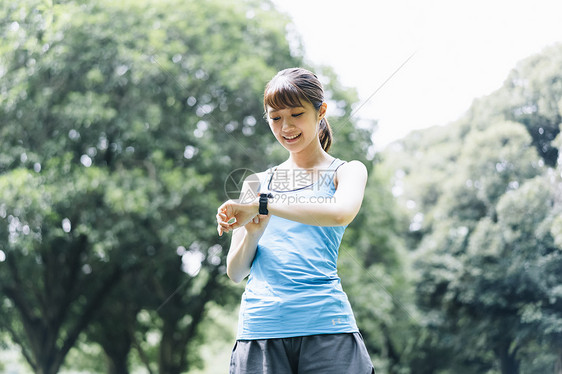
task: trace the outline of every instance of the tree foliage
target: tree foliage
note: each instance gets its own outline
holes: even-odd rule
[[[554,372],[556,364],[560,368],[562,308],[559,292],[562,248],[559,239],[561,176],[558,158],[559,141],[554,138],[560,132],[562,93],[559,86],[562,68],[561,47],[557,45],[523,61],[512,72],[502,88],[487,97],[476,100],[465,116],[448,126],[416,132],[393,145],[385,155],[385,162],[395,167],[394,189],[410,218],[406,234],[413,249],[416,295],[422,331],[416,339],[419,351],[410,358],[416,372],[493,373]],[[445,359],[436,361],[435,357],[444,355]]]
[[[236,168],[248,167],[259,171],[281,160],[282,152],[263,119],[262,96],[264,84],[280,69],[303,64],[300,43],[287,37],[288,18],[276,11],[270,1],[150,1],[100,2],[27,0],[0,3],[0,77],[0,246],[0,333],[18,344],[35,373],[57,373],[73,346],[97,344],[106,355],[109,373],[125,373],[141,364],[150,373],[181,373],[201,364],[197,354],[206,334],[199,328],[210,306],[237,304],[240,289],[231,287],[223,273],[227,237],[218,238],[215,229],[215,209],[225,198],[225,178]],[[317,70],[326,86],[332,112],[330,119],[336,136],[334,151],[339,157],[365,160],[370,143],[370,131],[358,129],[349,117],[357,97],[355,91],[341,86],[328,67]]]
[[[274,11],[270,3],[231,4],[223,1],[193,2],[69,2],[53,4],[31,1],[1,4],[3,46],[0,51],[0,106],[2,147],[0,155],[2,194],[0,204],[2,265],[1,278],[3,328],[9,331],[36,372],[55,373],[82,331],[103,347],[117,373],[127,367],[126,357],[132,346],[150,356],[146,333],[159,332],[157,366],[150,362],[149,369],[174,374],[188,369],[187,352],[209,300],[225,301],[223,242],[215,238],[214,211],[224,197],[224,177],[236,165],[260,164],[271,140],[256,145],[249,135],[262,135],[270,131],[262,125],[260,97],[264,82],[282,67],[299,64],[298,50],[291,51],[285,37],[286,19]],[[136,317],[143,310],[148,317],[139,322]]]

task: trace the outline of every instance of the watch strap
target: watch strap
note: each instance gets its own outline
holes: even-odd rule
[[[260,193],[259,198],[259,214],[264,215],[268,215],[269,213],[268,208],[267,210],[268,199],[273,197],[274,196],[270,193]]]

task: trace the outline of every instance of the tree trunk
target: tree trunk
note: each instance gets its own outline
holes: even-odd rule
[[[37,367],[36,374],[57,374],[60,368],[60,365],[55,362],[60,360],[56,360],[47,358],[43,358]]]
[[[555,366],[554,374],[562,374],[562,347],[558,347],[557,354],[557,360]]]
[[[173,298],[160,310],[159,314],[163,321],[161,344],[160,343],[159,374],[179,374],[189,369],[189,362],[187,361],[188,343],[196,334],[197,328],[204,316],[206,304],[211,300],[215,290],[218,286],[217,278],[219,273],[219,267],[214,267],[208,276],[206,284],[195,299],[187,299]],[[191,321],[188,326],[180,326],[180,321],[184,318],[187,313],[191,316]]]
[[[503,343],[502,342],[501,346],[496,349],[496,353],[500,361],[501,371],[502,374],[519,374],[519,368],[520,364],[518,359],[516,359],[516,354],[517,350],[516,349],[510,352],[510,343],[511,342],[507,341]]]
[[[124,356],[121,355],[109,357],[107,357],[107,362],[108,374],[129,374],[128,362],[127,358],[128,354]]]
[[[501,363],[501,370],[502,374],[519,374],[519,362],[515,358],[510,355],[505,356],[507,357],[502,358]]]
[[[188,370],[187,353],[187,344],[189,337],[186,331],[186,328],[179,327],[179,319],[174,319],[170,318],[163,321],[162,336],[159,353],[159,374],[180,374]]]

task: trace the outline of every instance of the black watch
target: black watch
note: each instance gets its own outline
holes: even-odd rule
[[[268,208],[267,210],[268,199],[273,197],[274,196],[270,193],[261,193],[259,196],[259,214],[264,215],[268,215],[269,213]]]

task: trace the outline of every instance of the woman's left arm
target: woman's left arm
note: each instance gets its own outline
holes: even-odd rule
[[[268,205],[268,209],[271,214],[284,218],[306,224],[321,226],[343,226],[351,223],[359,211],[362,203],[365,188],[367,180],[367,170],[363,163],[354,160],[340,166],[337,170],[337,187],[333,197],[320,202],[308,201],[291,202],[278,199],[274,199]]]
[[[302,223],[318,226],[343,226],[352,222],[361,207],[367,178],[367,170],[363,163],[353,160],[337,168],[337,186],[333,198],[324,200],[320,202],[305,199],[297,202],[289,199],[272,198],[268,203],[269,213],[283,218]],[[223,231],[227,232],[244,225],[258,213],[258,205],[257,201],[247,204],[241,204],[233,201],[229,201],[222,205],[226,208],[227,220],[233,217],[237,217],[237,222],[230,225],[225,222],[221,223]]]

